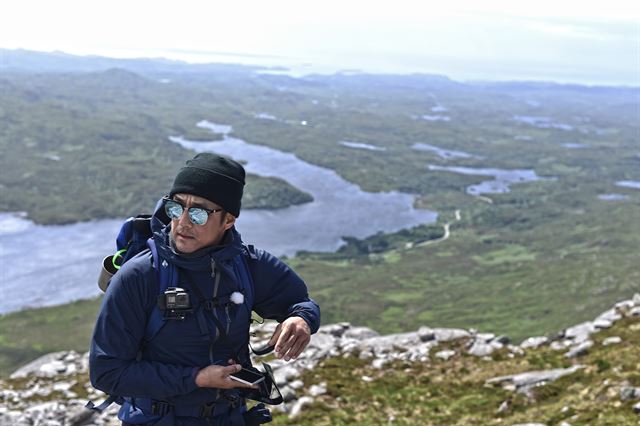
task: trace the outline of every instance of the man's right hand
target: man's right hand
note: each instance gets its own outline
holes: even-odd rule
[[[241,370],[241,364],[232,364],[227,366],[214,365],[210,365],[200,370],[195,378],[196,386],[201,387],[226,389],[237,388],[256,388],[256,386],[249,385],[233,380],[229,377],[231,374]]]

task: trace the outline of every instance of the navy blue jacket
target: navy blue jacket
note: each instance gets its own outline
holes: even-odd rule
[[[320,325],[320,313],[318,305],[308,297],[307,287],[300,277],[283,262],[264,250],[255,250],[253,258],[247,258],[254,285],[253,300],[245,300],[244,304],[206,311],[199,297],[212,297],[214,282],[211,273],[221,274],[217,296],[227,296],[240,289],[240,281],[233,267],[232,258],[245,250],[239,233],[233,227],[225,234],[224,245],[202,249],[194,255],[179,255],[170,247],[168,226],[154,237],[160,257],[177,266],[179,271],[178,286],[187,290],[195,310],[183,320],[167,320],[158,333],[148,342],[145,338],[145,329],[148,317],[155,308],[159,292],[157,272],[153,267],[151,251],[146,250],[130,260],[114,275],[106,292],[95,327],[90,352],[90,379],[94,387],[110,394],[135,398],[165,401],[176,406],[196,408],[220,399],[217,389],[198,388],[194,382],[197,370],[211,364],[227,365],[230,358],[245,363],[248,359],[247,343],[251,309],[263,317],[281,322],[292,316],[303,317],[314,334]],[[159,419],[135,410],[135,405],[124,404],[119,415],[121,419],[136,424]],[[223,326],[229,328],[228,339],[221,338],[211,315],[215,315]],[[172,420],[173,424],[207,424],[193,419],[185,422]],[[223,416],[214,424],[235,424]],[[193,291],[195,285],[201,292]]]

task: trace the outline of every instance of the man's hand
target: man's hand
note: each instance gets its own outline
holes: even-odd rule
[[[233,363],[227,366],[214,365],[210,365],[200,370],[195,378],[196,386],[201,387],[227,389],[243,387],[246,388],[256,388],[256,386],[248,385],[234,380],[229,377],[231,374],[241,370],[241,365]]]
[[[271,346],[275,345],[275,352],[277,357],[286,361],[297,358],[309,343],[311,334],[309,326],[303,318],[294,316],[287,319],[278,325],[274,334],[267,345]]]

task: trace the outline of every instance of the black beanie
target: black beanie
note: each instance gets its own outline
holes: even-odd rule
[[[229,158],[210,153],[199,153],[192,159],[187,161],[186,166],[181,169],[176,176],[170,193],[170,197],[178,193],[190,194],[202,197],[219,205],[234,216],[238,217],[240,212],[243,189],[245,182],[245,171],[241,164]]]

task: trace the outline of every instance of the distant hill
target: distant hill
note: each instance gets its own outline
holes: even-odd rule
[[[263,69],[270,69],[265,67],[230,64],[190,64],[182,61],[159,58],[121,59],[91,55],[85,56],[73,55],[58,51],[49,53],[19,49],[8,49],[0,48],[0,71],[41,72],[93,72],[106,70],[112,68],[120,68],[143,74],[174,73],[232,72],[236,73],[241,72],[248,73]]]

